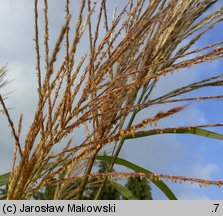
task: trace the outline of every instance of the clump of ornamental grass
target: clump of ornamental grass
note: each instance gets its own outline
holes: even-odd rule
[[[216,138],[221,135],[201,129],[205,127],[212,127],[223,126],[221,123],[212,124],[180,126],[154,129],[161,119],[167,118],[187,108],[188,101],[197,101],[222,99],[223,95],[201,96],[188,98],[183,94],[208,87],[210,92],[212,88],[223,84],[223,74],[217,75],[210,74],[208,78],[191,83],[166,93],[156,98],[151,97],[155,88],[159,87],[159,79],[170,74],[174,75],[184,68],[189,68],[195,65],[221,59],[223,55],[222,41],[204,47],[193,49],[193,45],[207,32],[223,20],[223,7],[211,12],[210,8],[218,2],[217,0],[149,0],[126,1],[125,7],[115,11],[112,18],[107,9],[108,0],[102,0],[94,3],[90,0],[82,0],[75,26],[71,25],[72,17],[72,1],[68,0],[64,1],[65,9],[65,20],[54,47],[49,47],[50,33],[48,13],[51,9],[48,0],[44,0],[44,23],[39,23],[39,15],[43,12],[39,8],[39,0],[34,0],[36,62],[38,89],[38,104],[33,121],[23,143],[20,138],[23,122],[22,114],[17,127],[12,119],[2,96],[0,98],[3,109],[10,125],[15,143],[15,150],[13,163],[8,182],[7,199],[31,199],[37,192],[50,185],[55,187],[54,199],[81,199],[84,192],[90,185],[90,178],[97,178],[101,186],[94,198],[99,200],[104,186],[111,182],[117,186],[116,179],[134,176],[146,177],[168,194],[159,184],[163,179],[175,181],[185,181],[196,182],[202,185],[222,185],[223,182],[160,174],[146,173],[142,171],[127,173],[112,172],[113,166],[119,160],[118,156],[125,140],[167,133],[188,133]],[[153,117],[149,115],[139,123],[134,124],[134,120],[141,110],[149,110],[161,104],[171,104],[172,108],[157,111]],[[106,173],[91,172],[95,162],[100,159],[107,160],[110,164]],[[88,34],[88,51],[81,56],[78,51],[86,33]],[[74,135],[81,131],[85,130],[86,136],[79,144]],[[97,156],[109,145],[113,153],[109,156]],[[40,41],[39,28],[40,24],[44,26],[44,41]],[[44,52],[40,51],[40,43],[44,43]],[[55,153],[56,146],[63,146],[61,150]],[[193,73],[192,68],[187,74]],[[60,61],[60,66],[54,66]],[[78,180],[78,184],[73,183]]]

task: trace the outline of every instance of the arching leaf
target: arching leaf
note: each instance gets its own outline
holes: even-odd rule
[[[127,199],[130,200],[137,200],[137,199],[132,193],[129,189],[122,185],[114,181],[110,180],[111,183],[116,189],[117,190]]]
[[[124,166],[133,170],[136,172],[139,172],[147,174],[151,174],[153,173],[143,168],[128,161],[120,158],[117,158],[115,164],[118,164]],[[176,196],[174,194],[165,183],[161,180],[154,180],[148,179],[152,182],[167,196],[170,200],[177,200]],[[112,157],[108,156],[97,156],[96,159],[99,160],[104,160],[110,162],[112,159]]]
[[[136,132],[134,135],[131,135],[124,138],[127,139],[132,139],[145,137],[154,135],[163,134],[189,134],[206,137],[214,139],[223,140],[223,135],[218,133],[217,133],[207,130],[199,128],[198,128],[180,127],[178,128],[168,128],[161,130],[153,130]]]

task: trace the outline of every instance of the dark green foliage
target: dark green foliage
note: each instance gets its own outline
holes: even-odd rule
[[[151,192],[151,188],[146,178],[139,179],[141,178],[137,177],[130,177],[127,182],[125,186],[132,192],[134,196],[140,200],[150,200],[152,199]],[[87,200],[94,200],[101,183],[97,178],[92,178],[89,182],[84,192],[82,199]],[[101,195],[101,200],[116,200],[125,199],[120,193],[119,191],[115,189],[113,185],[108,181],[106,185],[103,190],[102,197]],[[53,200],[56,187],[55,185],[49,185],[41,192],[36,193],[33,197],[36,200]],[[99,164],[99,168],[98,172],[101,173],[105,173],[108,167],[108,162],[102,160]],[[80,183],[74,182],[69,185],[68,191],[69,190],[75,190],[75,188],[77,188]],[[111,172],[115,172],[114,168]],[[0,193],[1,195],[1,190]]]
[[[121,196],[119,192],[108,182],[104,188],[102,193],[101,200],[119,200]],[[97,192],[100,186],[100,184],[96,178],[93,178],[90,182],[91,185],[92,183],[92,187],[89,188],[85,194],[85,198],[88,199],[92,200],[94,199]],[[100,161],[99,165],[99,169],[98,172],[101,173],[105,173],[108,167],[108,163],[105,161]]]
[[[2,200],[6,199],[8,190],[8,185],[4,185],[6,186],[0,188],[0,200]]]
[[[147,179],[145,178],[140,179],[137,175],[136,177],[130,177],[127,182],[125,186],[132,192],[134,196],[140,200],[152,200],[151,189],[151,188]],[[108,182],[104,188],[102,194],[101,200],[116,200],[125,199],[114,187]],[[104,161],[100,161],[98,173],[105,173],[108,167],[108,162]],[[89,193],[88,192],[89,199],[94,199],[96,193],[100,185],[101,184],[97,184],[97,186],[95,187],[90,188]],[[93,178],[92,183],[97,181],[98,180],[94,179]],[[115,172],[114,168],[111,172]]]
[[[36,200],[53,200],[54,198],[55,189],[56,187],[52,185],[48,186],[47,186],[44,191],[45,192],[38,192],[32,197]]]
[[[145,177],[141,178],[138,176],[134,176],[136,177],[130,177],[128,180],[128,181],[125,186],[132,192],[134,196],[140,200],[152,200],[151,189],[151,188],[148,181]]]
[[[55,196],[56,186],[54,185],[50,185],[44,188],[43,192],[38,192],[32,197],[36,200],[54,200],[55,198],[54,194]],[[66,193],[66,191],[74,191],[80,184],[81,183],[77,180],[75,180],[67,186],[65,190],[65,195]],[[64,176],[60,176],[61,179]]]
[[[108,182],[104,188],[102,194],[101,200],[119,200],[121,197],[120,193]],[[90,188],[86,191],[88,193],[85,193],[83,198],[86,199],[92,200],[95,199],[95,196],[100,186],[100,184],[96,184],[95,188],[94,186]],[[91,180],[94,181],[98,181],[96,180]]]

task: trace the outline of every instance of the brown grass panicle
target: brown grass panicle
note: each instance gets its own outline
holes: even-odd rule
[[[34,0],[36,65],[38,82],[38,104],[33,121],[26,136],[24,143],[20,142],[20,134],[22,126],[22,116],[17,131],[4,102],[1,96],[1,102],[13,133],[16,151],[15,155],[19,155],[17,163],[15,158],[9,180],[7,199],[30,199],[34,194],[50,184],[56,185],[54,199],[81,199],[83,193],[88,186],[89,179],[92,175],[103,179],[103,183],[96,197],[99,199],[103,187],[110,178],[120,175],[126,177],[139,174],[110,173],[126,138],[131,136],[133,138],[143,132],[145,127],[150,128],[150,135],[168,131],[169,128],[162,128],[155,130],[150,127],[158,124],[159,120],[166,118],[183,110],[188,101],[195,101],[221,99],[222,95],[205,96],[186,98],[182,94],[206,87],[211,88],[222,84],[222,74],[213,76],[213,74],[208,78],[183,86],[156,98],[150,98],[155,88],[159,87],[159,79],[166,75],[178,73],[184,68],[188,68],[201,63],[214,61],[223,57],[222,41],[201,48],[191,49],[196,42],[209,30],[215,27],[223,18],[223,7],[214,12],[209,9],[218,1],[212,0],[156,0],[148,1],[144,0],[126,1],[124,8],[118,8],[113,15],[106,9],[111,1],[103,0],[94,3],[90,0],[81,0],[78,18],[74,27],[73,25],[72,6],[73,1],[68,0],[64,1],[65,20],[54,47],[49,47],[50,33],[49,18],[48,11],[52,10],[50,1],[44,0],[44,8],[43,13],[44,23],[39,23],[39,17],[43,9],[39,9],[39,0]],[[115,143],[112,155],[113,159],[106,174],[92,174],[92,170],[97,154],[110,143]],[[133,122],[139,111],[150,107],[168,103],[173,105],[169,110],[158,110],[156,115],[146,117],[139,125]],[[220,184],[215,182],[190,178],[174,177],[162,174],[146,176],[151,179],[155,177],[178,180],[186,180],[207,184]],[[88,51],[81,56],[79,52],[81,43],[86,43],[86,32],[88,36]],[[86,133],[86,137],[78,144],[74,135],[83,129]],[[74,178],[81,178],[81,183],[71,191],[69,186]],[[44,29],[44,42],[40,41],[39,31],[41,25]],[[44,58],[41,58],[40,42],[44,44]],[[58,61],[59,53],[61,62],[61,53],[63,53],[62,61],[59,67],[54,66]],[[54,153],[56,146],[64,146],[60,152]],[[199,128],[199,125],[190,125],[185,127]],[[178,102],[182,103],[178,106],[173,104]],[[211,126],[223,126],[216,123]],[[175,130],[179,129],[176,124]]]

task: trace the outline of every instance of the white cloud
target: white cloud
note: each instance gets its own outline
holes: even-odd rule
[[[178,194],[178,199],[181,200],[210,200],[210,197],[206,196],[207,195],[203,195],[200,193],[196,193],[191,190],[187,191],[187,190],[182,191],[184,192],[180,192],[179,196]]]
[[[210,163],[203,165],[198,163],[196,164],[195,164],[192,170],[192,175],[197,176],[199,178],[207,179],[211,179],[211,175],[219,170],[219,168],[216,164],[212,164]]]
[[[200,187],[199,184],[195,183],[191,184],[192,183],[183,183],[179,185],[178,185],[176,190],[177,198],[181,200],[210,200],[211,198],[208,194],[208,190],[210,186],[204,187]],[[219,172],[219,167],[215,164],[208,163],[206,164],[202,164],[198,162],[198,163],[192,166],[193,167],[188,167],[188,171],[187,169],[186,173],[184,169],[184,176],[192,177],[197,178],[209,180],[213,179],[212,177],[218,170]]]

